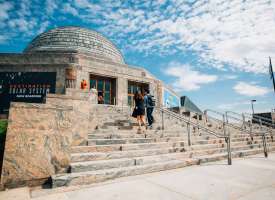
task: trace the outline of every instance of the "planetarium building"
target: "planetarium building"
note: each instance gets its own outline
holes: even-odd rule
[[[43,33],[34,38],[26,48],[23,53],[0,53],[0,91],[1,99],[0,112],[4,112],[8,110],[11,101],[37,102],[42,102],[47,93],[65,94],[68,88],[80,89],[83,79],[87,82],[87,91],[92,88],[96,88],[99,94],[103,96],[104,100],[104,104],[125,106],[128,105],[133,105],[133,97],[136,90],[150,89],[151,93],[155,96],[159,105],[171,107],[177,107],[180,103],[180,97],[168,87],[143,68],[130,66],[125,63],[123,56],[113,43],[105,37],[95,31],[79,27],[59,27]]]

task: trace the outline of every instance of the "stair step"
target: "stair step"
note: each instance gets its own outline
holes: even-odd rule
[[[150,164],[138,165],[108,169],[104,169],[100,170],[72,173],[53,175],[52,178],[52,186],[55,187],[74,185],[82,185],[103,182],[108,180],[126,176],[132,176],[142,174],[155,172],[172,169],[185,167],[186,166],[209,162],[227,159],[227,153],[218,153],[220,154],[207,155],[201,156],[195,159],[190,159],[170,160],[166,162],[157,162]],[[262,153],[262,149],[253,149],[251,150],[244,150],[231,153],[233,158],[247,156]],[[274,146],[271,150],[275,150]]]
[[[133,138],[154,138],[171,137],[182,137],[186,138],[189,137],[185,134],[177,132],[167,133],[161,134],[163,133],[146,133],[148,132],[140,134],[132,133],[121,133],[123,134],[115,133],[98,133],[90,134],[88,135],[88,139],[116,139]]]
[[[55,187],[74,185],[81,185],[101,182],[117,178],[126,176],[130,176],[148,173],[166,170],[178,168],[183,167],[194,164],[196,164],[198,161],[194,159],[190,159],[186,160],[174,160],[166,162],[163,162],[145,165],[134,166],[118,168],[109,169],[93,171],[73,173],[69,174],[63,174],[53,175],[52,178],[52,186]]]
[[[138,150],[124,151],[104,152],[100,152],[82,153],[72,154],[71,157],[71,162],[78,162],[89,161],[100,160],[113,159],[126,158],[130,158],[144,156],[148,156],[164,154],[177,152],[181,152],[185,151],[184,147],[178,147],[174,148],[162,148],[152,149]]]
[[[85,146],[81,146],[73,147],[72,149],[72,153],[76,153],[95,152],[105,152],[118,151],[135,150],[139,150],[156,148],[183,147],[185,142],[183,141],[177,141],[175,142],[168,142],[148,143],[139,143],[133,144],[135,143],[129,144],[121,144],[109,145],[105,145]]]
[[[155,142],[155,139],[153,138],[124,138],[122,139],[89,139],[88,141],[88,145],[102,145],[119,144],[136,143],[148,143]]]
[[[122,167],[135,166],[139,165],[152,164],[158,162],[165,162],[176,159],[181,159],[181,157],[187,157],[183,154],[179,153],[173,153],[171,154],[165,154],[152,156],[138,157],[134,157],[118,159],[103,160],[97,161],[92,161],[82,162],[72,163],[71,166],[71,172],[96,171],[94,170],[97,170],[108,169]]]
[[[155,156],[165,154],[170,154],[181,153],[183,156],[183,152],[187,157],[191,157],[204,154],[211,154],[219,152],[226,151],[227,150],[225,145],[220,145],[218,144],[214,146],[212,144],[210,149],[207,145],[205,149],[204,146],[205,145],[201,145],[200,144],[201,148],[194,148],[193,146],[189,147],[169,148],[160,148],[156,149],[138,150],[124,151],[104,152],[100,152],[82,153],[72,154],[71,158],[71,162],[81,162],[90,161],[107,160],[114,159],[131,158],[149,156]],[[260,144],[256,144],[246,145],[242,144],[238,146],[233,146],[231,147],[232,151],[237,151],[235,150],[258,148],[262,147],[262,145]]]
[[[182,140],[183,141],[178,141],[149,143],[123,144],[102,145],[86,146],[77,146],[72,148],[72,153],[76,153],[95,152],[100,152],[121,151],[132,150],[151,149],[160,148],[179,147],[183,147],[185,143],[187,146],[187,139],[186,141]],[[252,141],[243,141],[231,142],[232,147],[236,144],[236,145],[245,144],[257,144],[262,143],[262,140],[255,140],[255,139]],[[202,142],[204,147],[206,146],[204,145],[217,145],[224,146],[225,142],[224,141],[220,143],[214,140],[214,142],[210,140],[210,143],[205,142]],[[203,146],[199,143],[193,142],[192,146],[193,148]],[[270,138],[267,142],[271,142]]]

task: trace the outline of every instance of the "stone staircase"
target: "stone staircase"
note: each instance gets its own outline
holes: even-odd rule
[[[133,120],[126,117],[119,117],[117,116],[100,125],[88,135],[88,141],[86,146],[77,146],[72,148],[70,169],[68,173],[52,175],[52,187],[89,184],[101,182],[121,177],[130,176],[172,169],[214,161],[223,160],[227,158],[227,146],[225,140],[209,134],[201,130],[199,134],[194,130],[191,135],[191,146],[188,146],[188,141],[186,128],[181,124],[164,130],[160,130],[158,126],[151,130],[147,130],[141,134],[137,134],[137,124]],[[252,141],[249,134],[234,132],[231,135],[231,142],[232,158],[241,157],[261,153],[263,153],[263,146],[261,136],[254,136]],[[268,134],[267,139],[268,151],[275,151],[275,142]],[[170,127],[168,122],[165,127]]]

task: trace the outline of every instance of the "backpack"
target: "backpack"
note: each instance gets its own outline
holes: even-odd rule
[[[156,103],[155,104],[156,100],[154,97],[155,96],[148,95],[148,105],[152,107],[154,107]]]

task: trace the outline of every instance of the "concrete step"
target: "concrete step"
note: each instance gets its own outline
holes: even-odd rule
[[[164,154],[177,152],[181,152],[185,151],[184,147],[176,147],[174,148],[160,148],[154,149],[136,150],[124,151],[104,152],[98,152],[82,153],[72,154],[71,157],[71,162],[80,162],[87,161],[102,160],[111,159],[128,158],[144,156],[148,156]]]
[[[185,142],[186,141],[178,141],[174,142],[164,142],[152,143],[148,143],[128,144],[123,144],[107,145],[103,145],[85,146],[81,146],[73,147],[72,149],[72,153],[76,153],[95,152],[105,152],[118,151],[137,150],[147,149],[158,148],[180,147],[183,147]]]
[[[84,172],[65,174],[53,175],[52,178],[52,187],[56,187],[74,185],[82,185],[95,183],[102,182],[112,179],[118,178],[121,177],[137,175],[142,174],[155,172],[172,169],[183,167],[194,164],[195,164],[199,161],[193,159],[190,159],[186,160],[182,160],[184,161],[176,160],[145,165],[144,165],[125,167],[101,170]]]
[[[118,144],[122,144],[139,143],[145,143],[162,142],[178,141],[182,141],[187,139],[184,137],[179,137],[175,136],[177,137],[164,137],[140,138],[129,138],[111,139],[89,139],[88,141],[88,145],[105,145]]]
[[[137,165],[124,167],[119,167],[115,168],[98,170],[73,173],[62,174],[54,175],[52,177],[52,187],[56,187],[74,185],[82,185],[103,182],[108,180],[126,176],[131,176],[155,172],[172,169],[208,162],[223,160],[227,158],[227,153],[219,153],[221,154],[207,155],[201,156],[195,159],[181,159],[171,160],[164,162],[156,162],[148,164]],[[244,150],[231,153],[233,158],[240,157],[257,154],[258,153],[262,153],[262,149],[254,149],[250,150]],[[272,149],[274,152],[275,148]]]
[[[131,138],[153,138],[170,137],[184,137],[186,138],[189,137],[185,134],[177,132],[159,133],[147,133],[147,130],[146,133],[139,134],[135,133],[102,133],[90,134],[88,135],[88,139],[114,139]]]
[[[187,146],[187,141],[182,140],[182,141],[161,142],[148,143],[124,144],[120,144],[102,145],[84,146],[80,146],[72,147],[72,153],[77,153],[98,152],[105,152],[118,151],[137,150],[150,149],[161,148],[180,147]],[[224,147],[225,143],[223,139],[222,142],[218,142],[215,140],[208,140],[211,142],[204,142],[206,141],[196,143],[194,140],[192,146],[193,148],[197,147],[199,148],[203,145],[205,148],[205,145],[220,145]],[[243,140],[245,141],[234,141],[230,144],[233,146],[236,144],[236,145],[245,144],[252,144],[262,143],[262,142],[261,138],[260,140],[249,141]],[[270,138],[267,142],[271,142]]]
[[[100,152],[77,153],[72,154],[71,157],[71,162],[82,162],[86,161],[105,160],[111,159],[128,158],[157,155],[164,154],[181,152],[185,152],[193,154],[192,152],[199,153],[197,152],[210,153],[214,153],[213,150],[215,151],[219,150],[226,150],[226,144],[210,144],[208,145],[198,145],[178,147],[162,148],[134,150],[122,151]],[[232,150],[239,149],[248,149],[252,148],[261,147],[263,143],[257,144],[238,143],[231,146]],[[274,142],[273,145],[275,144]]]
[[[105,145],[116,144],[120,144],[137,143],[148,143],[155,142],[157,141],[153,138],[125,138],[121,139],[89,139],[88,141],[88,145]]]
[[[105,160],[82,162],[72,163],[71,166],[71,173],[76,172],[93,171],[98,170],[116,168],[121,167],[138,166],[136,165],[152,164],[158,162],[165,162],[176,159],[180,159],[185,154],[176,153],[172,153],[170,154],[166,154],[151,156],[139,157],[135,157],[116,159]]]

